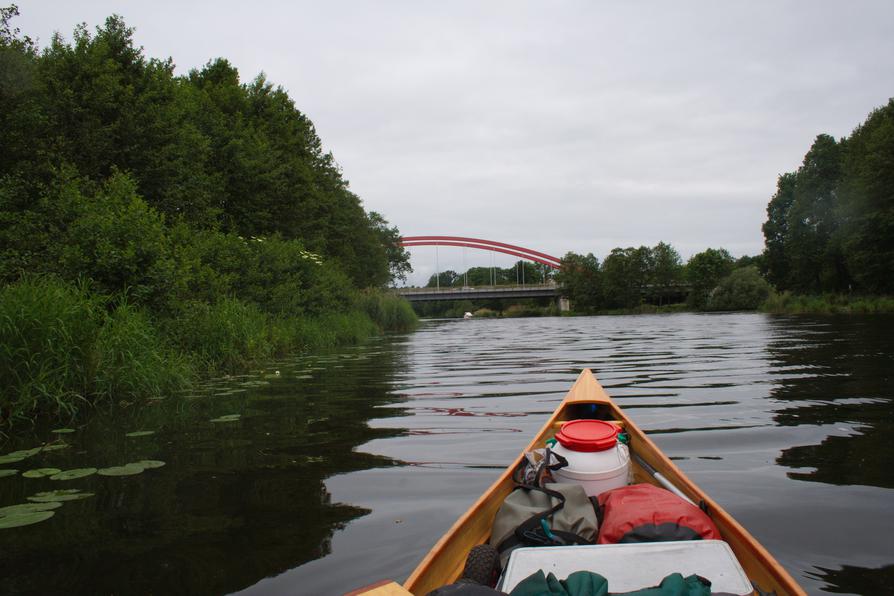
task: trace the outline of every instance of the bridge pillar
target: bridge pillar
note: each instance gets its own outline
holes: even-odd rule
[[[567,297],[559,296],[557,300],[557,305],[560,312],[568,312],[571,308],[570,301]]]

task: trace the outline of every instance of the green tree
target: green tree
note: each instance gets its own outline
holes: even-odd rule
[[[767,221],[763,224],[762,228],[765,239],[765,250],[768,280],[781,290],[789,289],[789,269],[790,265],[787,244],[789,240],[789,212],[794,201],[796,178],[796,173],[786,173],[779,176],[777,180],[777,190],[767,207]]]
[[[452,287],[458,283],[462,283],[463,276],[452,270],[447,270],[431,276],[430,277],[426,287],[432,288],[436,287],[447,288]]]
[[[762,277],[755,265],[736,269],[720,281],[716,288],[710,293],[707,304],[707,308],[713,310],[753,310],[758,308],[769,296],[771,289],[767,281]]]
[[[563,293],[572,303],[574,310],[581,312],[595,311],[602,307],[603,300],[602,274],[598,260],[591,252],[584,256],[569,251],[561,260],[562,266],[556,276],[556,281],[563,287]]]
[[[691,287],[690,295],[688,300],[691,305],[697,308],[706,308],[708,301],[709,295],[722,279],[731,273],[735,261],[725,249],[717,249],[709,248],[704,251],[695,255],[688,260],[686,267],[686,275]]]
[[[642,301],[645,290],[652,282],[652,273],[654,269],[652,253],[650,248],[642,246],[638,248],[629,247],[624,249],[618,248],[613,249],[603,262],[602,269],[606,305],[610,307],[621,307],[630,308],[639,305]]]
[[[840,249],[832,240],[839,224],[837,189],[841,174],[841,146],[830,135],[819,135],[805,157],[802,165],[797,172],[792,203],[788,212],[786,250],[790,266],[788,276],[791,288],[801,292],[816,292],[824,290],[839,290],[846,286],[847,278]]]
[[[875,293],[894,293],[894,98],[884,106],[872,112],[864,123],[853,132],[847,143],[847,153],[844,162],[840,195],[843,217],[841,240],[848,268],[859,289]]]
[[[136,184],[126,175],[114,172],[98,193],[79,202],[80,213],[72,222],[64,236],[59,239],[55,252],[58,256],[60,269],[69,280],[84,276],[94,281],[99,289],[110,294],[127,291],[128,295],[139,303],[162,308],[174,279],[174,267],[169,240],[163,217],[145,203],[136,191]]]
[[[668,297],[676,293],[683,277],[683,267],[680,255],[671,245],[660,241],[656,246],[651,249],[651,263],[652,267],[651,280],[653,287],[653,293],[658,297],[659,305],[664,303]]]

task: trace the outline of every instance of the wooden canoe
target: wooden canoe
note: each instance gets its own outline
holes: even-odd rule
[[[695,503],[705,502],[708,512],[754,586],[764,593],[775,592],[778,596],[806,594],[803,590],[769,552],[720,506],[686,477],[622,411],[611,399],[589,369],[584,369],[560,405],[525,451],[543,447],[546,440],[552,438],[563,422],[574,419],[580,404],[597,404],[600,418],[616,421],[629,436],[631,451],[660,473]],[[468,552],[472,547],[488,542],[493,520],[504,499],[513,489],[512,470],[521,463],[524,450],[516,460],[432,548],[402,586],[393,583],[373,586],[371,591],[358,591],[367,594],[410,594],[423,595],[436,588],[456,581],[461,575]],[[654,478],[632,458],[635,481],[657,484]]]

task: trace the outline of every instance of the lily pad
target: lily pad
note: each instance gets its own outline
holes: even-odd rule
[[[40,447],[25,450],[21,450],[9,453],[8,456],[25,458],[30,457],[38,453],[41,449]]]
[[[216,418],[209,420],[212,422],[219,423],[236,422],[241,418],[241,414],[229,414],[231,415],[226,415]]]
[[[70,446],[66,443],[55,443],[44,446],[42,449],[44,452],[60,450],[61,449],[67,448]]]
[[[0,478],[10,476],[16,475],[19,471],[16,469],[0,469]]]
[[[152,469],[159,468],[167,464],[166,462],[159,460],[141,460],[135,464],[141,465],[144,469]],[[132,463],[128,465],[133,465]]]
[[[51,502],[29,503],[7,506],[0,509],[0,516],[4,516],[29,512],[44,511],[52,510],[62,506],[62,503],[57,501],[53,501]]]
[[[74,433],[75,431],[74,429],[68,428],[58,428],[60,429],[55,429],[50,432],[58,434],[63,434]]]
[[[50,480],[70,480],[85,477],[97,473],[97,468],[91,467],[89,468],[83,468],[64,471],[56,474],[50,477]]]
[[[103,476],[123,476],[134,475],[142,473],[145,469],[141,464],[130,463],[122,466],[116,466],[99,469],[97,473]]]
[[[61,472],[63,470],[56,468],[41,468],[29,470],[23,473],[22,476],[28,478],[41,478],[45,477],[52,476]]]
[[[69,501],[78,500],[94,496],[94,493],[82,492],[78,489],[62,489],[60,490],[40,492],[28,498],[29,501],[40,503]]]
[[[124,436],[129,437],[138,437],[147,436],[155,434],[155,431],[145,430],[140,431],[136,431],[128,433]]]
[[[55,511],[37,511],[35,512],[27,512],[3,516],[0,516],[0,529],[7,529],[25,526],[41,522],[51,518],[55,513]]]
[[[8,455],[0,456],[0,464],[14,463],[22,461],[26,457],[22,456],[14,456],[11,454]]]

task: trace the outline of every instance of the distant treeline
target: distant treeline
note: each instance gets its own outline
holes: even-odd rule
[[[0,10],[0,420],[50,408],[65,410],[113,394],[122,399],[183,385],[198,369],[231,370],[292,349],[356,341],[378,327],[408,328],[415,320],[409,305],[375,290],[409,272],[409,254],[399,246],[399,232],[375,212],[366,212],[307,118],[284,91],[259,76],[245,84],[228,60],[218,58],[184,76],[175,76],[172,61],[145,57],[121,17],[112,16],[92,33],[79,25],[69,43],[57,35],[42,50],[10,24],[18,9]]]
[[[874,312],[891,310],[891,301],[881,296],[894,294],[894,99],[875,111],[849,136],[838,141],[826,134],[818,136],[797,171],[780,175],[776,191],[767,208],[768,219],[764,225],[765,247],[763,254],[734,260],[725,249],[709,249],[693,256],[684,265],[675,249],[663,242],[653,247],[615,248],[601,264],[595,256],[568,253],[556,278],[566,287],[575,309],[582,312],[636,308],[644,304],[657,304],[680,299],[683,287],[689,308],[722,310],[763,308],[780,312]]]
[[[633,309],[645,304],[661,306],[685,301],[691,308],[724,310],[757,308],[769,295],[770,287],[762,278],[756,265],[761,260],[746,256],[736,261],[725,249],[708,249],[691,257],[685,264],[674,247],[661,241],[654,247],[645,246],[613,249],[601,264],[593,254],[581,255],[569,252],[562,260],[562,268],[554,278],[564,286],[576,312],[589,312],[619,309]]]

